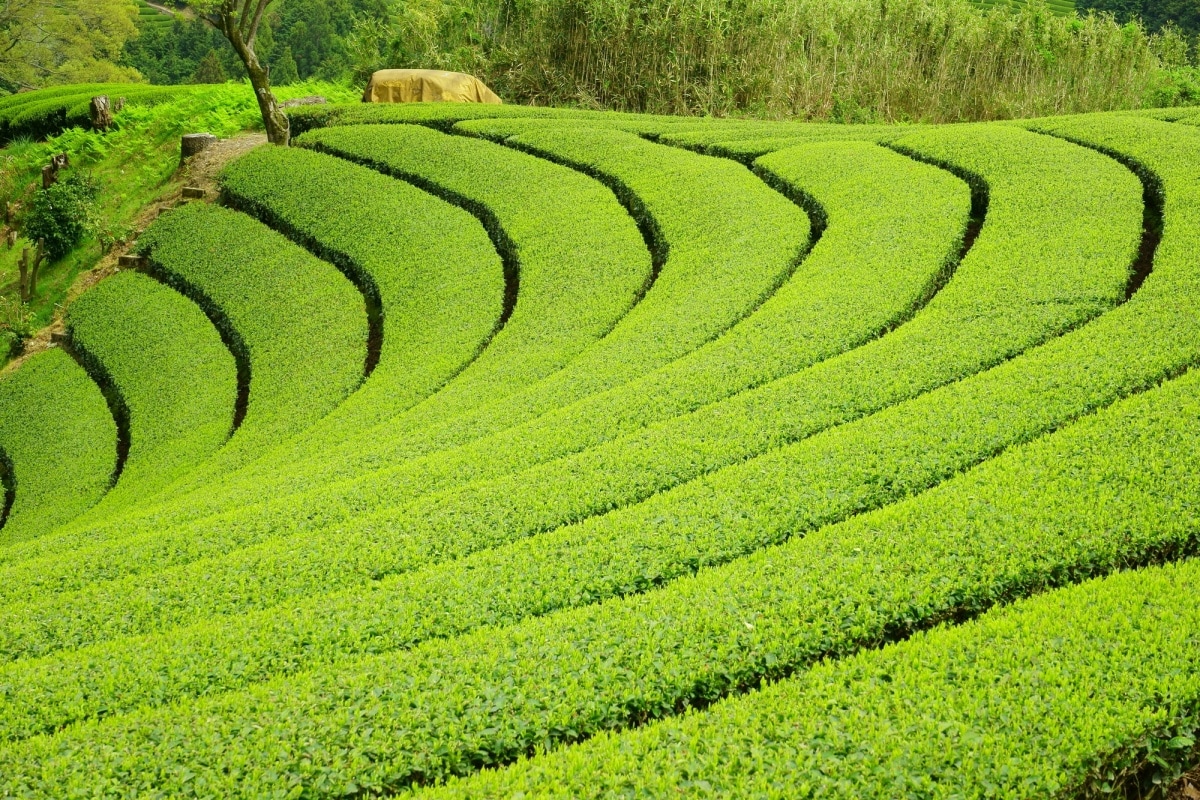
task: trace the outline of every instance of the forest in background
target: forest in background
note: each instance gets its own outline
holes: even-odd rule
[[[933,122],[992,119],[1199,102],[1195,39],[1200,28],[1200,0],[1080,0],[1078,16],[1055,15],[1039,0],[1022,7],[983,9],[963,0],[699,0],[685,4],[649,0],[275,0],[257,46],[276,86],[310,79],[359,84],[376,68],[421,67],[457,70],[479,75],[509,102],[564,105],[656,113],[734,115],[847,121],[916,120]],[[148,24],[121,11],[89,63],[67,57],[57,71],[43,74],[41,85],[79,80],[84,62],[109,81],[138,76],[155,84],[218,83],[243,77],[243,68],[224,38],[176,2],[174,21]],[[86,0],[86,5],[115,8],[132,0]],[[0,86],[10,91],[29,83],[6,80],[0,65]],[[41,0],[6,0],[10,5]]]

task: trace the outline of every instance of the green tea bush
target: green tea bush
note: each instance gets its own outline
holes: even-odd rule
[[[1200,575],[1200,563],[1189,563],[1122,574],[1027,600],[964,625],[919,635],[909,642],[822,665],[795,678],[695,714],[625,735],[605,736],[591,743],[416,795],[423,797],[608,797],[615,794],[668,795],[693,786],[722,797],[1006,796],[1017,797],[1065,796],[1108,797],[1127,788],[1133,793],[1144,770],[1148,785],[1167,785],[1189,762],[1200,717],[1200,668],[1196,638],[1197,604],[1189,602],[1190,586]]]
[[[329,414],[362,384],[367,351],[368,325],[362,294],[337,270],[252,218],[214,205],[192,204],[161,216],[138,241],[138,248],[150,258],[153,274],[200,304],[223,331],[225,340],[235,339],[244,352],[248,372],[246,406],[238,430],[217,456],[187,477],[189,483],[205,482],[254,458],[284,438],[299,433]],[[171,492],[179,491],[180,481],[174,482]]]
[[[387,407],[358,404],[365,414],[351,418],[346,405],[318,432],[325,434],[335,422],[344,433],[333,447],[321,448],[319,458],[307,458],[301,470],[287,467],[295,458],[278,459],[248,474],[237,494],[211,498],[219,505],[258,499],[282,482],[276,496],[365,471],[399,459],[483,437],[580,398],[618,385],[688,353],[752,313],[791,275],[810,242],[810,222],[803,211],[737,165],[651,144],[621,131],[594,131],[594,154],[624,183],[632,183],[628,203],[637,203],[643,226],[672,225],[670,240],[654,246],[671,249],[650,290],[609,333],[584,350],[564,368],[503,398],[480,404],[440,424],[421,425],[421,409],[417,409],[411,425],[395,415],[394,388]],[[470,380],[475,373],[471,369],[459,377]],[[644,245],[635,250],[644,259]],[[363,429],[354,434],[351,422]]]
[[[1128,401],[904,505],[786,545],[648,594],[418,648],[317,670],[306,676],[200,702],[189,710],[149,710],[7,749],[11,772],[59,786],[103,774],[122,785],[133,773],[183,793],[195,785],[248,794],[282,777],[297,786],[390,788],[508,760],[535,747],[658,716],[830,653],[850,649],[1037,586],[1187,546],[1195,531],[1186,521],[1196,497],[1187,464],[1197,381],[1193,375]],[[675,576],[696,569],[700,530],[725,543],[739,527],[758,548],[773,516],[787,534],[818,527],[820,512],[846,491],[902,496],[953,474],[1011,441],[1026,441],[1173,374],[1200,357],[1191,293],[1196,292],[1193,177],[1200,137],[1160,129],[1166,123],[1108,120],[1103,125],[1087,120],[1071,132],[1136,158],[1164,187],[1166,228],[1153,274],[1128,303],[1080,328],[993,369],[778,453],[717,474],[687,500],[677,492],[664,495],[653,522],[615,532],[601,558],[579,551],[580,541],[541,542],[535,553],[510,562],[528,569],[556,553],[599,568],[601,582],[613,575],[617,551],[633,556],[624,592],[670,577],[665,560],[645,561],[656,542],[680,561]],[[1103,751],[1029,745],[1029,752],[1088,759],[1113,753],[1110,737],[1096,738]],[[924,700],[916,707],[949,711],[964,705],[917,667],[918,686],[938,686],[942,703]],[[780,706],[789,719],[825,720],[825,705],[797,700]],[[954,658],[967,675],[979,669],[981,686],[997,683],[984,658]],[[1145,673],[1097,655],[1098,661],[1153,688],[1159,665]],[[470,583],[507,592],[513,585],[467,569]],[[244,766],[236,775],[214,768],[214,747]],[[1112,700],[1136,713],[1145,704],[1118,686]],[[1025,486],[1044,487],[1051,472],[1059,476],[1034,509]],[[922,752],[945,754],[935,737],[921,735],[912,745]],[[1084,659],[1112,648],[1087,649],[1072,642],[1060,651]],[[760,591],[798,604],[795,613],[771,599],[754,610]],[[1063,540],[1060,525],[1093,532],[1090,539]],[[1111,534],[1106,520],[1120,518],[1140,527]],[[175,762],[164,763],[156,742],[173,741]],[[1170,507],[1183,510],[1178,527],[1161,528]],[[781,643],[794,637],[808,643],[794,656]],[[1065,716],[1037,714],[1052,733]],[[1179,597],[1174,586],[1151,590],[1152,597]],[[885,714],[895,706],[870,701],[861,707]],[[540,571],[530,585],[540,592],[551,585]],[[574,596],[592,589],[569,581],[563,587]],[[1111,625],[1127,613],[1090,615]],[[804,592],[829,591],[827,606]],[[891,607],[897,616],[861,617]],[[930,652],[911,664],[940,663]],[[933,591],[927,600],[908,596],[908,591]],[[335,745],[314,754],[312,740]],[[1121,496],[1108,495],[1100,472]],[[847,686],[844,672],[826,685]],[[1003,640],[990,630],[979,643]],[[744,759],[719,759],[725,770]],[[1142,740],[1125,729],[1134,750]],[[1002,582],[995,569],[1012,564]],[[786,571],[801,562],[810,573]],[[719,724],[708,739],[722,742]],[[1060,728],[1077,738],[1078,725]],[[778,623],[763,610],[779,609]],[[678,634],[686,646],[668,644]]]
[[[103,396],[87,374],[62,350],[56,349],[29,357],[16,371],[0,380],[0,446],[12,468],[15,487],[14,502],[0,534],[0,545],[6,546],[42,535],[93,506],[109,488],[116,462],[116,426]]]
[[[502,262],[482,224],[468,212],[415,187],[330,156],[298,148],[261,148],[234,162],[222,175],[222,193],[229,203],[256,216],[344,272],[378,308],[382,323],[377,363],[363,387],[326,422],[350,429],[382,423],[423,400],[472,363],[493,337],[500,324],[505,289]]]
[[[117,486],[103,500],[104,509],[169,484],[171,480],[198,465],[224,444],[231,431],[237,386],[235,361],[209,320],[193,302],[149,277],[126,271],[98,284],[72,304],[66,321],[74,346],[110,380],[128,411],[129,453]]]
[[[175,541],[145,537],[113,542],[123,557],[36,559],[4,569],[1,586],[77,590],[8,615],[13,627],[5,640],[52,650],[115,625],[132,634],[190,621],[200,616],[253,608],[465,555],[629,505],[627,509],[583,524],[666,531],[667,519],[688,530],[704,518],[725,534],[746,539],[714,550],[731,555],[776,539],[809,515],[804,525],[823,524],[922,488],[992,455],[1000,445],[986,437],[943,450],[921,432],[924,418],[954,407],[961,384],[952,384],[931,400],[918,399],[911,432],[895,408],[813,439],[807,437],[978,371],[1090,319],[1121,300],[1140,231],[1139,182],[1123,166],[1082,148],[1015,129],[998,128],[984,131],[949,130],[909,137],[908,145],[986,176],[992,199],[979,239],[948,286],[911,323],[851,353],[632,437],[504,478],[474,484],[361,518],[296,549],[287,528],[295,513],[269,514],[240,530],[225,520]],[[1078,413],[1093,391],[1112,400],[1139,372],[1090,375],[1095,382],[1065,392],[1060,405],[1043,403],[1038,412],[1012,407],[1019,422],[1004,430],[1002,442],[1014,442]],[[194,565],[87,586],[101,568],[107,578],[167,561],[184,562],[207,556]],[[872,480],[846,452],[883,460],[895,474]],[[124,611],[141,592],[151,592],[162,601],[140,619]],[[769,497],[788,498],[794,486],[807,486],[811,512]],[[282,579],[244,589],[244,572],[268,570]],[[265,541],[220,560],[214,555],[266,537]],[[1101,196],[1086,188],[1104,181],[1112,187]],[[1004,371],[982,383],[1019,380]],[[716,485],[731,493],[722,502],[712,501]],[[204,587],[196,586],[191,570],[205,573]],[[968,417],[979,408],[966,404],[960,413]]]

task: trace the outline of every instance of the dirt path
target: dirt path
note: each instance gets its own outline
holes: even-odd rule
[[[119,258],[131,251],[137,238],[162,212],[183,204],[182,191],[185,186],[202,188],[205,192],[204,202],[214,202],[217,198],[217,177],[221,169],[232,160],[267,142],[265,134],[239,134],[238,136],[220,140],[179,168],[168,181],[165,192],[158,200],[143,208],[131,223],[133,233],[129,241],[120,242],[92,268],[79,274],[72,285],[63,303],[57,306],[51,323],[26,341],[22,355],[13,359],[0,370],[0,375],[16,368],[29,356],[52,347],[55,335],[65,333],[65,311],[76,298],[102,280],[120,271]]]

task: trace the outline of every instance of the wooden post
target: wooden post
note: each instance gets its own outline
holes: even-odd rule
[[[28,260],[30,252],[29,248],[24,248],[18,263],[19,273],[19,290],[20,298],[23,303],[29,301],[28,286]]]
[[[6,232],[5,239],[7,249],[12,250],[15,245],[17,238],[17,232],[15,228],[11,228]]]
[[[100,95],[92,98],[90,104],[90,115],[93,128],[100,131],[107,131],[111,126],[113,121],[113,117],[108,97],[105,95]]]
[[[43,262],[45,256],[44,249],[44,238],[39,238],[36,250],[36,255],[29,273],[29,282],[28,297],[32,298],[36,293],[36,286],[39,269]]]

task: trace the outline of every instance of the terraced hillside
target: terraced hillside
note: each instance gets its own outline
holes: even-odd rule
[[[225,168],[220,205],[194,204],[163,214],[138,242],[148,267],[104,280],[68,309],[68,339],[0,379],[0,444],[6,487],[0,566],[0,797],[1033,797],[1152,796],[1195,762],[1200,716],[1200,377],[1200,131],[1189,113],[1113,114],[967,126],[843,126],[666,118],[506,106],[330,106],[296,113],[294,148],[257,148]]]

